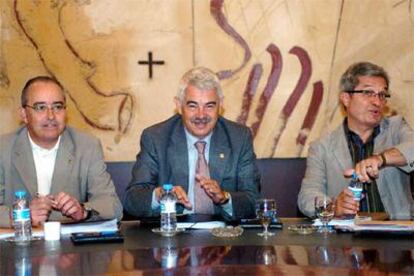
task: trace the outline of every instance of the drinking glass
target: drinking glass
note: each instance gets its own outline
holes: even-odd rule
[[[257,235],[261,236],[266,237],[274,235],[276,233],[270,232],[268,231],[268,227],[275,216],[276,214],[276,203],[274,199],[261,199],[256,201],[256,214],[261,223],[265,230]]]
[[[334,215],[334,200],[328,196],[324,195],[325,196],[316,196],[315,199],[315,213],[316,215],[320,220],[323,226],[321,229],[322,234],[323,233],[330,233],[334,231],[328,227],[328,224],[333,217]]]

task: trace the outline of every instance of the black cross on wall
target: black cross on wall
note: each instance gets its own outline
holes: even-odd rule
[[[143,60],[139,60],[138,63],[140,65],[148,65],[149,78],[152,79],[153,73],[153,65],[163,65],[166,63],[162,60],[153,60],[152,51],[148,52],[148,59],[147,61]]]

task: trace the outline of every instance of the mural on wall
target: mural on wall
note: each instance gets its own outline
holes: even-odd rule
[[[19,125],[18,111],[20,91],[26,80],[36,75],[52,75],[62,83],[68,96],[69,124],[92,133],[102,139],[106,160],[132,160],[139,149],[138,141],[143,128],[170,117],[174,112],[173,101],[181,75],[192,66],[207,66],[216,72],[222,82],[225,95],[224,116],[250,127],[254,136],[256,152],[259,157],[286,157],[305,156],[308,143],[337,126],[343,117],[338,104],[337,83],[342,72],[354,61],[368,60],[384,66],[391,76],[392,97],[390,101],[390,112],[403,114],[413,126],[414,118],[409,105],[414,99],[411,91],[414,85],[414,17],[412,11],[412,0],[366,0],[362,1],[336,0],[291,1],[279,0],[242,1],[227,0],[183,1],[37,0],[10,0],[1,2],[0,35],[0,116],[5,119],[0,126],[0,133],[11,131]]]
[[[133,107],[133,99],[127,92],[104,92],[92,80],[96,66],[93,61],[85,60],[74,47],[66,35],[62,21],[62,9],[67,2],[28,1],[20,0],[14,0],[13,7],[16,21],[21,31],[32,45],[48,75],[52,76],[59,80],[66,89],[67,94],[86,123],[95,129],[106,131],[117,131],[124,133],[130,127]],[[99,109],[91,109],[90,106],[98,105]],[[60,63],[61,59],[65,60],[64,66]],[[72,84],[75,79],[76,87]]]

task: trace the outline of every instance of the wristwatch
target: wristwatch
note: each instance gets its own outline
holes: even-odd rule
[[[81,205],[86,213],[86,218],[85,216],[84,220],[88,220],[89,219],[94,215],[99,214],[96,210],[92,209],[89,205],[85,204],[82,203]]]
[[[223,191],[224,196],[224,200],[219,204],[222,205],[223,205],[228,203],[230,199],[230,193],[226,191]]]

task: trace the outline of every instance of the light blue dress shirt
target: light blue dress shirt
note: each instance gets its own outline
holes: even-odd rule
[[[198,156],[197,150],[194,144],[198,141],[200,141],[200,139],[192,135],[185,129],[186,138],[187,142],[188,156],[188,166],[189,170],[188,177],[189,177],[188,182],[188,193],[187,195],[192,206],[194,206],[194,194],[195,176],[196,164]],[[204,153],[207,163],[209,162],[209,156],[210,144],[212,133],[207,136],[201,140],[206,142],[206,145]],[[230,199],[227,203],[222,205],[223,210],[229,215],[232,216],[233,211],[232,204],[232,200],[230,195]],[[161,204],[156,200],[155,194],[155,190],[152,195],[152,201],[151,206],[153,210],[157,210]],[[194,209],[189,210],[185,208],[183,214],[190,214],[194,213]],[[175,185],[175,183],[172,184]]]

